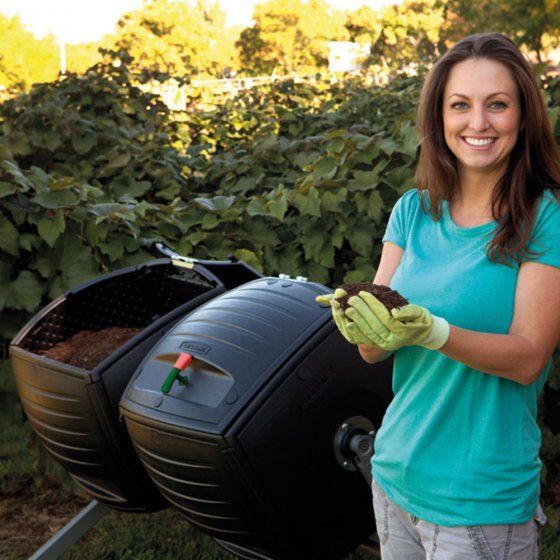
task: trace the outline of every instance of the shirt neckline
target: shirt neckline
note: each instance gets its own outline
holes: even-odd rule
[[[461,236],[472,237],[483,235],[492,231],[496,225],[496,221],[492,220],[480,225],[472,227],[463,227],[456,224],[451,217],[449,209],[449,205],[447,201],[443,201],[442,210],[442,218],[447,229]]]

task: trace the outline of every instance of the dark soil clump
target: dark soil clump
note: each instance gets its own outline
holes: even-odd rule
[[[338,300],[343,310],[348,309],[348,299],[354,295],[358,295],[360,291],[365,291],[370,293],[383,303],[390,312],[394,308],[398,308],[408,304],[408,300],[403,297],[396,291],[386,286],[369,283],[348,283],[340,286],[340,288],[346,291],[347,296]]]
[[[96,365],[111,354],[119,347],[143,329],[139,328],[109,327],[98,331],[84,330],[77,333],[67,340],[59,343],[45,351],[41,352],[41,354],[51,359],[79,367],[88,370],[94,369]]]

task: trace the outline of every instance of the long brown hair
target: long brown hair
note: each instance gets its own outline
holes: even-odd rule
[[[461,40],[438,60],[427,75],[421,94],[417,119],[420,136],[420,154],[415,179],[419,188],[428,190],[429,204],[428,210],[435,219],[441,218],[442,201],[451,201],[459,187],[456,158],[445,143],[443,125],[443,93],[453,65],[471,58],[486,58],[500,63],[508,68],[518,88],[521,103],[522,119],[522,128],[511,154],[507,171],[494,188],[492,198],[492,214],[498,225],[494,235],[487,245],[487,253],[491,261],[509,263],[532,257],[528,248],[538,201],[546,189],[552,189],[558,197],[560,181],[560,155],[547,117],[546,108],[531,66],[514,43],[501,33],[485,33],[472,35]]]

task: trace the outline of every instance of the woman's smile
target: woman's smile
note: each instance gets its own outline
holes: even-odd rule
[[[478,148],[486,148],[495,142],[496,138],[485,138],[467,137],[463,137],[463,140],[470,146]]]

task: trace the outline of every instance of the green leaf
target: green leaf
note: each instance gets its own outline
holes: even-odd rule
[[[24,233],[19,235],[18,241],[19,247],[25,251],[31,252],[38,249],[41,245],[41,238],[37,235],[29,233]]]
[[[9,135],[8,140],[10,149],[14,155],[19,156],[26,156],[30,155],[33,151],[29,139],[28,135],[24,132],[15,131]]]
[[[114,239],[107,243],[100,243],[98,246],[101,252],[108,256],[111,262],[114,262],[118,260],[123,256],[124,252],[124,248],[123,244],[120,240]]]
[[[50,185],[51,181],[49,175],[43,170],[33,165],[30,169],[28,176],[33,183],[35,187],[38,191],[47,191],[51,188]]]
[[[106,174],[111,171],[122,168],[127,166],[131,158],[131,154],[127,153],[122,153],[114,156],[110,160],[101,170],[101,174]]]
[[[56,212],[54,218],[44,217],[40,219],[37,227],[40,237],[52,248],[58,238],[65,230],[65,220],[63,211],[59,209]]]
[[[399,194],[403,194],[413,186],[413,170],[403,166],[399,166],[384,175],[385,182]]]
[[[320,199],[319,192],[315,187],[311,187],[307,193],[300,192],[295,195],[294,200],[294,204],[302,215],[314,216],[321,217]]]
[[[118,212],[123,209],[123,205],[115,202],[107,203],[94,204],[89,207],[90,212],[95,216],[98,216],[98,222],[100,218],[104,218],[112,216]]]
[[[310,177],[315,181],[325,179],[330,179],[334,177],[337,171],[337,162],[334,158],[330,157],[324,157],[315,165]]]
[[[268,203],[268,207],[270,211],[270,215],[277,219],[278,221],[282,221],[288,209],[288,199],[286,191],[283,185],[280,185],[272,194],[271,192],[272,197]]]
[[[398,133],[399,143],[398,151],[412,158],[416,156],[419,142],[417,132],[413,122],[410,119],[402,123]]]
[[[44,135],[42,139],[42,146],[48,150],[54,152],[62,146],[63,142],[61,135],[55,132],[51,132]]]
[[[235,250],[232,242],[221,234],[209,233],[205,240],[205,246],[208,258],[222,260],[227,258]]]
[[[345,230],[344,226],[339,222],[338,222],[335,227],[331,230],[330,234],[331,244],[336,248],[340,249],[343,245],[346,237],[344,232]]]
[[[384,138],[379,141],[378,146],[382,149],[385,154],[390,156],[400,148],[393,138]]]
[[[18,231],[8,218],[1,214],[0,215],[0,249],[14,256],[19,256],[18,237]]]
[[[201,197],[195,198],[195,202],[202,208],[208,211],[215,212],[222,210],[226,210],[230,208],[234,203],[237,197],[233,196],[224,196],[220,195],[212,198],[205,198]]]
[[[346,234],[347,238],[353,250],[360,255],[365,256],[370,255],[373,247],[374,240],[371,229],[371,225],[363,221],[357,221],[354,227],[347,229]]]
[[[376,188],[379,183],[379,171],[377,167],[370,171],[362,171],[358,170],[354,171],[353,176],[354,177],[349,183],[348,187],[350,191],[357,191],[370,190]]]
[[[25,310],[31,312],[35,311],[41,302],[43,291],[42,284],[31,271],[23,270],[15,280],[7,285],[3,284],[0,289],[0,310],[5,308]]]
[[[187,242],[193,246],[195,246],[199,244],[206,237],[206,233],[203,231],[199,230],[195,230],[190,232],[184,238]]]
[[[258,271],[261,272],[263,271],[262,264],[260,260],[254,252],[247,249],[239,249],[234,252],[234,256],[240,260],[244,262]]]
[[[284,247],[280,250],[276,247],[268,245],[263,246],[264,260],[266,264],[266,269],[270,271],[270,274],[278,274],[283,273],[292,276],[300,275],[302,271],[302,253],[299,245],[293,243]]]
[[[266,202],[260,197],[252,197],[249,201],[246,211],[248,216],[253,217],[253,216],[266,215],[265,206]]]
[[[79,196],[75,193],[68,189],[64,190],[41,192],[31,198],[34,203],[44,208],[53,209],[75,206],[79,201]]]
[[[222,223],[221,219],[216,214],[212,213],[207,213],[204,217],[201,225],[204,230],[210,230],[215,228]]]
[[[75,186],[75,181],[73,177],[64,177],[62,178],[53,180],[50,187],[54,191],[64,189],[71,186]],[[87,186],[83,186],[82,188],[87,188]]]
[[[137,181],[132,177],[128,175],[119,175],[110,183],[110,187],[113,191],[115,199],[120,199],[126,195],[133,198],[141,198],[152,186],[150,181],[142,180],[144,181]]]
[[[326,284],[330,284],[330,279],[329,268],[325,267],[313,262],[309,262],[311,263],[307,263],[307,268],[306,275],[311,281]]]
[[[30,189],[33,189],[34,187],[33,183],[29,180],[19,168],[15,162],[9,161],[4,161],[1,165],[14,179],[16,183],[22,187],[24,192]]]
[[[379,225],[382,221],[384,219],[386,210],[384,202],[379,192],[377,191],[371,191],[373,192],[363,193],[361,192],[356,195],[356,204],[361,211],[365,209],[367,216],[371,218],[374,224]]]
[[[175,182],[171,182],[164,188],[157,191],[157,197],[166,200],[171,201],[180,194],[181,190],[181,186]]]
[[[64,291],[83,283],[94,278],[99,274],[98,265],[89,247],[83,245],[80,240],[73,236],[66,235],[61,238],[64,242],[56,247],[60,257],[60,261],[61,279],[60,288]]]
[[[344,282],[351,283],[371,282],[375,275],[375,270],[370,264],[368,267],[364,267],[357,270],[352,270],[344,275]]]
[[[277,246],[280,242],[278,235],[278,228],[271,228],[269,220],[257,219],[248,220],[243,223],[243,229],[246,233],[245,237],[256,247],[260,247],[267,246],[273,248]]]
[[[77,134],[72,136],[72,146],[76,151],[80,155],[84,155],[91,151],[92,148],[96,145],[98,141],[98,137],[96,133],[89,131],[87,131],[81,134]]]
[[[313,152],[307,153],[302,151],[297,153],[293,161],[294,165],[298,167],[303,170],[308,170],[307,168],[313,164],[321,155],[317,152]]]
[[[0,294],[4,294],[7,292],[2,292],[2,287],[10,283],[13,267],[10,263],[0,260]],[[0,307],[1,309],[1,304]]]
[[[257,187],[257,185],[259,178],[251,176],[244,176],[238,179],[238,180],[232,188],[232,192],[236,192],[243,193],[253,190]]]
[[[146,201],[142,200],[142,201],[133,205],[133,210],[136,215],[141,218],[145,218],[149,214],[161,209],[161,206],[151,204]]]
[[[344,138],[339,136],[329,141],[326,145],[326,149],[327,153],[331,156],[335,156],[339,154],[344,150],[346,143]]]
[[[300,222],[301,226],[301,242],[303,246],[306,260],[311,261],[328,268],[334,267],[334,248],[328,235],[325,234],[325,229],[323,223],[307,220],[304,222]]]
[[[106,222],[98,223],[94,220],[88,220],[86,224],[85,231],[85,236],[89,243],[93,246],[97,245],[106,238],[109,231],[109,224]]]
[[[17,190],[14,184],[12,183],[7,182],[3,181],[0,181],[0,198],[3,198],[17,192]]]
[[[323,192],[322,203],[322,207],[324,211],[331,212],[339,213],[344,211],[343,207],[348,195],[348,191],[344,188],[341,188],[333,193],[329,191]]]

